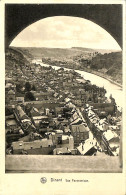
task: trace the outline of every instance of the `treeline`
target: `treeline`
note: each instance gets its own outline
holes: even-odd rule
[[[110,70],[110,69],[114,69],[115,68],[123,70],[122,69],[122,52],[113,52],[111,53],[107,53],[103,54],[103,55],[98,53],[95,57],[92,58],[91,63],[91,67],[92,69],[96,69],[96,70],[104,68]]]
[[[111,52],[113,53],[103,54],[105,55],[98,54],[97,56],[93,57],[90,64],[90,68],[93,70],[99,71],[102,72],[108,76],[113,80],[121,84],[122,82],[122,52]]]

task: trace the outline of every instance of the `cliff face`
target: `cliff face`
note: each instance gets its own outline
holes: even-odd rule
[[[11,48],[10,48],[6,50],[5,55],[5,64],[6,62],[5,69],[8,70],[14,70],[14,68],[20,68],[28,63],[27,59],[25,58],[23,54]]]

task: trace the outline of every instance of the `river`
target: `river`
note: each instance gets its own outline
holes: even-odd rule
[[[84,79],[92,81],[91,82],[91,84],[94,84],[99,87],[104,87],[106,89],[107,93],[106,92],[106,97],[109,97],[112,93],[112,97],[116,99],[115,100],[119,110],[123,107],[123,91],[120,87],[115,84],[114,84],[106,79],[91,73],[85,72],[86,71],[74,70],[77,72],[81,75]],[[42,60],[33,60],[33,63],[40,64],[42,66],[49,66],[51,65],[44,64],[40,61]],[[57,70],[62,67],[55,66],[52,66],[53,68]],[[70,69],[64,68],[64,70],[72,70]]]

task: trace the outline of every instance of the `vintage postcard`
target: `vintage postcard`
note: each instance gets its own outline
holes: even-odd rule
[[[43,194],[65,195],[69,194],[90,195],[125,195],[125,116],[126,112],[125,99],[125,34],[125,1],[80,1],[37,1],[11,1],[7,0],[0,2],[1,40],[0,39],[1,49],[1,94],[0,98],[1,102],[1,116],[0,120],[1,128],[0,158],[1,163],[0,174],[1,180],[0,191],[0,195],[18,195],[22,194],[26,195]]]

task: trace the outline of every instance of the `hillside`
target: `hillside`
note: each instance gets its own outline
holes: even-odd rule
[[[100,71],[107,74],[109,76],[110,76],[116,81],[120,83],[122,82],[122,52],[112,52],[112,53],[101,55],[100,54],[96,56],[93,59],[92,57],[91,65],[91,69],[93,69],[97,71]]]
[[[70,68],[83,70],[89,72],[91,72],[100,76],[103,76],[109,79],[111,79],[121,84],[122,84],[122,52],[111,52],[110,54],[110,50],[96,50],[88,48],[75,47],[71,48],[36,48],[32,47],[24,48],[26,47],[21,48],[17,47],[19,48],[11,48],[18,51],[24,56],[28,59],[42,59],[44,63],[46,63],[52,65],[60,66]]]
[[[70,48],[46,48],[42,47],[44,48],[26,47],[28,48],[23,47],[13,48],[12,46],[12,48],[24,53],[26,55],[29,57],[34,57],[32,58],[39,59],[37,58],[41,59],[42,57],[47,58],[63,59],[66,58],[73,58],[74,56],[83,55],[87,57],[87,58],[91,56],[94,56],[92,55],[98,51],[93,49],[87,48],[76,47]],[[101,52],[103,52],[102,49]]]
[[[5,68],[6,71],[13,70],[16,68],[23,67],[26,63],[27,65],[28,61],[24,56],[23,54],[19,52],[15,49],[9,48],[8,50],[7,48],[5,55],[5,59],[6,63]]]
[[[77,69],[93,73],[103,77],[114,81],[120,84],[122,84],[122,52],[114,52],[102,54],[97,52],[91,53],[86,52],[85,54],[81,53],[78,55],[72,56],[68,59],[69,58],[65,58],[62,60],[57,59],[59,58],[52,59],[54,58],[42,58],[42,61],[45,63],[52,65],[62,66],[68,68]]]
[[[101,49],[93,49],[89,48],[75,47],[70,48],[76,50],[76,49],[79,50],[89,52],[97,52],[101,54],[109,53],[114,52],[118,52],[115,50]]]
[[[63,59],[66,58],[72,58],[76,56],[82,55],[88,58],[88,57],[92,56],[97,53],[99,53],[101,54],[113,52],[112,50],[95,49],[87,48],[78,47],[66,48],[50,48],[40,47],[42,48],[38,47],[12,47],[12,48],[17,50],[21,52],[27,56],[27,57],[32,58],[39,59],[37,58],[41,59],[42,57],[49,58]]]

